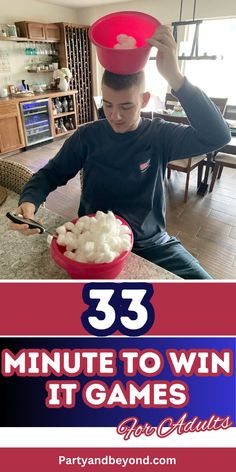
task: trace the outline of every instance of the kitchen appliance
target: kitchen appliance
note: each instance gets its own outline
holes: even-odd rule
[[[40,99],[21,103],[20,105],[26,142],[26,146],[30,146],[39,143],[52,139],[52,132],[50,120],[50,116],[49,99]]]

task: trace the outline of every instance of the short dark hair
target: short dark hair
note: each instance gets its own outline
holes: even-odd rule
[[[144,90],[145,84],[145,80],[144,71],[142,70],[136,73],[128,75],[115,74],[107,70],[105,70],[103,74],[102,81],[102,86],[103,84],[116,91],[121,90],[126,90],[132,87],[132,86],[143,87]]]

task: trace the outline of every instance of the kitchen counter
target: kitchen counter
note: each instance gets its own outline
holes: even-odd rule
[[[50,249],[47,242],[47,234],[26,237],[17,232],[8,230],[8,224],[9,220],[4,216],[9,211],[13,211],[18,205],[18,200],[19,196],[15,193],[8,190],[8,196],[4,203],[0,206],[0,279],[22,279],[26,280],[37,279],[69,279],[68,274],[62,269],[58,267],[50,257]],[[161,280],[181,280],[179,277],[132,253],[127,258],[124,268],[117,278],[120,279]],[[53,232],[55,228],[65,222],[64,218],[45,208],[40,208],[37,214],[37,218],[42,217],[44,226],[49,230]]]
[[[49,89],[51,90],[47,90],[43,93],[35,92],[34,93],[29,95],[19,94],[19,96],[14,96],[10,95],[6,97],[2,98],[0,98],[0,103],[11,102],[15,102],[17,103],[27,101],[43,99],[48,98],[58,97],[62,97],[67,96],[72,94],[76,94],[79,92],[76,90],[68,90],[65,92],[63,92],[59,90]]]

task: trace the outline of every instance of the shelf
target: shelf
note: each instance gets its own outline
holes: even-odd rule
[[[217,56],[215,55],[203,55],[199,56],[195,55],[185,56],[186,55],[182,55],[177,57],[179,58],[177,59],[182,60],[216,60],[217,58]]]
[[[76,131],[76,129],[72,129],[74,130],[68,130],[67,132],[59,133],[54,135],[53,138],[58,138],[69,134]]]
[[[27,70],[28,73],[34,73],[36,74],[41,73],[39,74],[43,73],[47,72],[46,73],[50,72],[52,73],[55,71],[53,70],[38,70],[40,71],[34,70]]]
[[[75,111],[70,111],[72,112],[65,112],[58,114],[52,116],[54,117],[52,118],[57,119],[61,117],[64,117],[70,115],[75,115]]]
[[[41,43],[57,43],[61,42],[59,40],[55,40],[39,39],[34,39],[22,37],[8,37],[0,36],[0,41],[7,41],[20,42],[24,42]]]

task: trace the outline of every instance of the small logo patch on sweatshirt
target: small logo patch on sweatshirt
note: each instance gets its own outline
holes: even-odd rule
[[[150,159],[149,159],[145,162],[140,164],[139,166],[141,173],[142,173],[146,172],[150,165]]]

